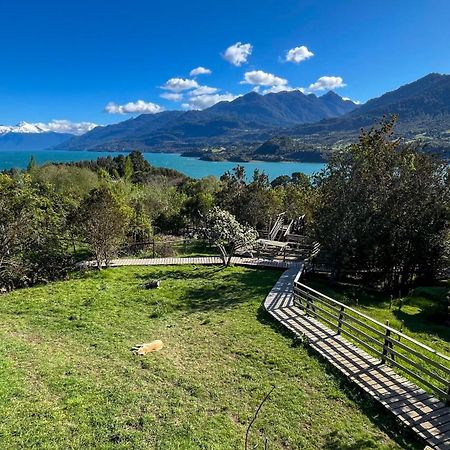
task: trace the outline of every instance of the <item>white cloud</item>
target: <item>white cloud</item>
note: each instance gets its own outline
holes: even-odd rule
[[[264,95],[270,93],[277,93],[287,91],[291,91],[295,90],[291,87],[286,85],[274,85],[276,86],[271,86],[271,87],[262,91],[262,92]]]
[[[183,98],[183,94],[179,93],[169,92],[165,92],[161,94],[160,93],[160,97],[170,101],[181,101]]]
[[[217,93],[216,92],[220,90],[217,88],[211,87],[204,85],[200,85],[198,88],[193,90],[194,91],[189,92],[189,95],[193,96],[197,96],[201,95]]]
[[[249,71],[244,74],[244,79],[239,83],[243,84],[247,84],[263,86],[287,86],[288,81],[287,80],[269,73],[259,70]]]
[[[79,135],[83,134],[91,130],[97,126],[97,124],[90,122],[72,122],[68,120],[52,120],[51,122],[45,123],[37,123],[31,124],[38,127],[44,131],[50,131],[58,133],[68,133],[72,134]]]
[[[160,88],[166,90],[167,90],[178,93],[187,90],[193,89],[198,87],[198,84],[196,80],[190,79],[176,78],[172,78],[168,80],[167,80],[165,84]]]
[[[222,94],[208,94],[193,96],[190,98],[188,103],[182,104],[182,107],[186,109],[196,110],[200,110],[208,108],[219,102],[224,101],[231,101],[237,98],[238,96],[228,93]]]
[[[158,113],[164,111],[164,108],[157,104],[150,102],[146,102],[142,100],[139,100],[135,102],[130,102],[123,105],[119,105],[113,102],[108,103],[105,108],[105,112],[112,114],[125,114],[130,113],[153,114]]]
[[[288,51],[285,56],[285,60],[288,62],[292,62],[297,64],[305,60],[314,56],[314,53],[309,50],[306,46],[299,46],[294,48],[293,48]]]
[[[223,58],[232,64],[236,66],[240,66],[244,63],[246,63],[248,58],[251,54],[253,49],[252,45],[248,43],[243,45],[241,42],[237,42],[237,43],[227,48],[224,54],[223,53]]]
[[[333,90],[339,88],[345,87],[346,85],[341,77],[337,76],[322,76],[314,83],[310,84],[308,91],[312,91]]]
[[[208,75],[212,73],[213,72],[209,69],[200,66],[190,71],[190,76],[193,77],[203,74]]]
[[[343,97],[341,98],[345,101],[350,101],[358,105],[362,103],[358,100],[354,100],[348,97]]]

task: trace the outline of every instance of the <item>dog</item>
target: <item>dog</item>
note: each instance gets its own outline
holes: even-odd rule
[[[139,344],[135,345],[132,349],[133,352],[138,355],[142,355],[142,356],[152,352],[161,350],[163,347],[163,342],[160,340],[155,340],[149,343]]]

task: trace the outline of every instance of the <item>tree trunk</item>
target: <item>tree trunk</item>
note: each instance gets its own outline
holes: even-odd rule
[[[235,245],[232,245],[231,249],[230,249],[228,257],[226,266],[228,267],[230,265],[232,257],[234,253],[235,249]]]

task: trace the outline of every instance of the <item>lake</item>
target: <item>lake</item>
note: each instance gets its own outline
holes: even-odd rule
[[[144,153],[144,158],[154,166],[175,169],[193,178],[200,178],[211,175],[219,177],[226,171],[231,169],[239,164],[245,167],[247,175],[251,175],[255,168],[265,172],[271,180],[281,175],[290,175],[294,172],[301,172],[310,175],[321,170],[325,165],[320,163],[280,162],[265,162],[257,161],[245,163],[227,162],[219,162],[203,161],[196,158],[191,158],[183,157],[179,154],[169,153]],[[106,156],[110,155],[115,156],[120,153],[97,152],[85,151],[43,151],[0,151],[0,170],[15,168],[22,169],[26,168],[31,156],[34,155],[38,163],[42,164],[50,162],[71,162],[85,160],[92,160],[102,156]]]

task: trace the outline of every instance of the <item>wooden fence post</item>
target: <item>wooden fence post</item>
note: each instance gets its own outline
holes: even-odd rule
[[[338,321],[338,327],[337,334],[339,335],[341,334],[341,330],[344,317],[344,306],[341,306]]]
[[[305,311],[307,316],[309,316],[310,304],[310,298],[309,294],[307,294],[306,299],[306,309]]]
[[[382,355],[381,360],[384,365],[387,361],[388,353],[388,347],[390,347],[389,343],[390,344],[391,343],[389,339],[391,334],[391,332],[389,328],[389,320],[386,320],[386,330],[384,343]]]

